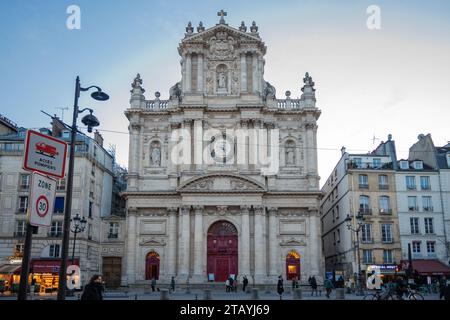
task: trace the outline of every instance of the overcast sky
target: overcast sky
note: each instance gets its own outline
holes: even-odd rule
[[[267,46],[265,79],[277,88],[277,98],[284,98],[284,92],[290,89],[293,98],[300,97],[303,74],[308,71],[315,81],[317,102],[322,114],[318,122],[319,171],[322,185],[340,157],[340,148],[345,145],[349,152],[368,152],[392,133],[401,159],[407,157],[408,150],[420,133],[431,133],[436,146],[445,145],[450,138],[450,1],[253,1],[157,1],[131,0],[127,1],[81,0],[0,1],[0,113],[24,127],[33,128],[48,126],[49,118],[39,111],[61,114],[57,107],[68,107],[63,120],[71,122],[75,78],[79,74],[83,86],[98,85],[112,96],[108,102],[96,102],[86,94],[82,95],[80,106],[93,108],[101,123],[100,129],[118,131],[123,133],[102,132],[106,144],[116,144],[118,163],[128,165],[128,122],[123,113],[129,104],[131,82],[138,71],[143,79],[147,99],[154,99],[154,91],[160,91],[163,99],[168,99],[168,89],[181,78],[177,48],[189,20],[195,28],[201,20],[207,29],[218,22],[217,11],[223,9],[228,12],[226,23],[237,28],[242,20],[249,26],[253,20],[258,24],[260,35]],[[70,30],[66,28],[67,6],[77,4],[81,10],[81,30]],[[368,30],[366,23],[369,16],[366,11],[369,5],[378,5],[381,10],[381,30]]]

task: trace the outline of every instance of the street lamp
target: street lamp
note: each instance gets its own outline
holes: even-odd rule
[[[75,246],[77,233],[83,232],[85,229],[87,221],[85,217],[80,218],[79,214],[77,213],[74,218],[71,219],[71,222],[73,222],[72,228],[70,230],[73,234],[74,232],[73,250],[72,255],[72,265],[74,264],[75,250]]]
[[[360,260],[359,239],[359,233],[362,227],[364,220],[364,216],[360,213],[358,213],[355,218],[356,218],[357,222],[357,226],[356,228],[352,228],[352,219],[349,214],[347,216],[345,220],[348,229],[356,233],[355,250],[356,248],[357,254],[358,271],[357,280],[357,286],[358,288],[357,295],[364,295],[362,288],[361,277],[361,265]]]
[[[77,122],[78,115],[86,110],[90,110],[90,115],[83,117],[82,121],[88,128],[88,132],[92,132],[92,127],[98,126],[100,124],[97,118],[92,115],[93,111],[94,110],[86,108],[80,111],[78,105],[78,101],[81,91],[87,91],[92,88],[98,90],[90,94],[92,98],[99,101],[105,101],[109,99],[109,96],[103,92],[101,88],[97,86],[92,86],[85,88],[81,87],[79,77],[77,76],[76,81],[74,103],[72,127],[71,128],[71,135],[69,159],[69,163],[67,183],[67,190],[66,205],[64,217],[63,235],[62,246],[61,263],[59,273],[59,282],[57,300],[64,300],[66,295],[67,274],[66,276],[68,249],[69,251],[70,223],[71,211],[74,168],[75,147],[77,128],[76,122]]]

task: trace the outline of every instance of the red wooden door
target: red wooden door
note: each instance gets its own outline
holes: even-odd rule
[[[298,279],[296,280],[300,279],[300,256],[297,252],[293,251],[292,251],[287,255],[286,260],[286,276],[287,280]]]
[[[159,275],[160,259],[159,255],[155,252],[152,251],[147,255],[146,260],[146,280],[150,280],[154,278],[157,280],[159,279]]]
[[[214,280],[218,282],[224,282],[231,274],[238,275],[238,236],[237,231],[233,224],[226,221],[218,221],[211,226],[208,232],[207,243],[207,274],[214,274]]]

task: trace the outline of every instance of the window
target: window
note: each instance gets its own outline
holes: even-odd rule
[[[92,224],[88,224],[88,239],[91,240],[92,240]]]
[[[61,221],[54,221],[51,226],[50,233],[49,235],[52,237],[60,237],[62,234],[62,228],[63,222]]]
[[[355,164],[356,168],[362,168],[362,159],[360,158],[354,158],[353,160]]]
[[[415,178],[414,176],[406,176],[406,186],[408,190],[414,190],[416,189],[416,185]]]
[[[338,196],[338,186],[336,186],[335,191],[336,192],[335,197],[337,200]]]
[[[64,213],[64,206],[65,198],[63,197],[56,197],[55,200],[54,209],[54,213]]]
[[[430,188],[430,177],[426,176],[421,176],[420,179],[421,189],[424,190],[429,190]]]
[[[30,175],[28,174],[21,174],[20,177],[20,189],[23,190],[28,190],[30,186]]]
[[[393,259],[392,250],[383,250],[383,259],[384,263],[393,263]]]
[[[49,257],[53,257],[56,258],[60,257],[60,245],[58,244],[52,244],[54,245],[50,245],[49,252]]]
[[[93,162],[92,166],[91,171],[92,176],[95,176],[95,165]]]
[[[92,198],[94,198],[94,192],[95,184],[94,180],[91,180],[90,183],[89,196]]]
[[[67,139],[71,138],[70,137],[70,131],[65,130],[63,131],[62,132],[62,138]]]
[[[56,187],[57,191],[64,191],[66,187],[66,179],[65,178],[57,180],[57,185]]]
[[[415,196],[408,196],[408,210],[411,211],[418,211],[417,201],[417,197]]]
[[[337,229],[337,242],[340,243],[340,229]]]
[[[98,156],[97,155],[97,146],[94,145],[94,157]]]
[[[386,175],[379,175],[378,178],[379,185],[379,189],[385,190],[388,189],[388,176]]]
[[[24,250],[24,244],[19,244],[15,245],[15,254],[23,254]]]
[[[433,241],[427,241],[427,253],[430,254],[435,254],[435,242]]]
[[[373,262],[372,255],[372,251],[370,250],[363,250],[363,263],[368,264],[368,263],[372,263]]]
[[[19,197],[19,212],[23,213],[27,211],[28,205],[28,197],[24,196],[26,197]]]
[[[400,168],[404,170],[408,170],[409,169],[409,165],[408,161],[400,161]]]
[[[379,201],[379,209],[380,213],[388,214],[391,213],[390,205],[390,201],[388,196],[380,196]]]
[[[383,224],[381,225],[382,237],[382,242],[387,243],[391,243],[393,242],[392,233],[392,224]]]
[[[414,161],[413,164],[414,169],[418,170],[422,170],[423,168],[423,162],[421,161]]]
[[[26,222],[22,220],[16,222],[16,230],[15,235],[18,236],[25,236]]]
[[[333,244],[336,245],[336,234],[334,230],[333,233]]]
[[[89,201],[89,204],[88,217],[92,219],[93,215],[93,202],[91,201]]]
[[[336,220],[340,219],[339,218],[339,206],[336,206]]]
[[[359,211],[362,213],[366,214],[370,214],[370,203],[369,198],[370,197],[361,195],[359,198],[359,203],[360,203],[359,207]]]
[[[381,168],[381,159],[379,158],[375,158],[371,161],[373,162],[373,167],[376,168]]]
[[[431,196],[422,196],[422,202],[423,210],[426,211],[433,211],[432,201]]]
[[[362,236],[361,237],[361,241],[364,243],[370,243],[372,242],[371,231],[371,224],[363,224],[362,227],[361,232]]]
[[[421,242],[419,241],[416,241],[412,242],[412,249],[413,253],[420,253],[421,251]]]
[[[119,224],[115,222],[113,222],[109,224],[109,231],[108,238],[118,238],[118,234]]]
[[[433,234],[434,232],[433,222],[433,218],[424,218],[425,229],[425,233],[428,234]]]
[[[410,218],[410,222],[411,234],[419,234],[419,218]]]
[[[358,177],[359,184],[359,188],[367,188],[369,187],[368,182],[368,176],[366,175],[360,174]]]

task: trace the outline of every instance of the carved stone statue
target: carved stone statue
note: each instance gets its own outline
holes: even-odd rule
[[[146,91],[142,88],[142,86],[143,80],[141,78],[139,72],[133,81],[133,83],[131,85],[133,89],[139,89],[143,92],[142,93]]]
[[[154,166],[160,166],[161,162],[161,154],[160,147],[158,143],[154,143],[151,148],[150,159],[150,164]]]
[[[177,100],[181,101],[181,96],[182,92],[181,87],[181,83],[179,82],[178,81],[175,85],[170,88],[169,95],[170,95],[170,99],[179,99]]]
[[[264,84],[263,95],[263,99],[264,101],[268,99],[266,98],[275,99],[276,94],[276,90],[274,86],[272,86],[269,82],[265,82]]]
[[[286,165],[294,165],[295,163],[295,149],[293,144],[292,143],[288,143],[286,147]]]
[[[224,73],[223,71],[219,73],[218,78],[218,88],[226,88],[226,78],[225,71]]]

